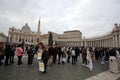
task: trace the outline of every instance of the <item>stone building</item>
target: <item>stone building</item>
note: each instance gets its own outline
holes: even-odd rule
[[[120,25],[116,24],[115,23],[113,30],[109,33],[105,35],[100,36],[92,38],[88,38],[86,39],[84,38],[82,42],[83,45],[87,47],[120,47]]]
[[[7,36],[5,34],[1,33],[0,34],[0,42],[5,43],[7,42]]]
[[[59,34],[52,32],[53,38],[53,44],[59,46],[64,46],[69,47],[69,46],[71,47],[76,46],[81,47],[79,46],[92,47],[120,47],[120,25],[116,24],[115,23],[113,30],[109,33],[101,36],[90,38],[82,38],[82,34],[79,30],[75,30],[67,31],[63,32],[63,34]],[[38,42],[42,42],[45,44],[43,45],[48,45],[49,32],[46,34],[41,34],[40,31],[40,19],[38,22],[38,28],[36,32],[33,32],[30,28],[27,22],[21,29],[17,29],[13,27],[11,28],[9,28],[8,37],[8,42],[16,44],[21,43],[25,42],[23,43],[28,44],[37,44]]]
[[[82,39],[82,33],[78,30],[72,30],[70,31],[66,31],[62,34],[57,37],[55,41],[58,46],[64,46],[68,47],[71,46],[71,47],[75,46],[79,46],[80,48]]]
[[[40,29],[40,19],[38,22],[38,28],[37,32],[33,32],[30,28],[27,22],[21,29],[17,29],[13,27],[11,28],[9,28],[8,37],[8,42],[10,43],[17,44],[25,42],[23,43],[28,44],[38,44],[36,43],[40,41],[40,34],[41,36]]]
[[[3,48],[5,48],[5,45],[7,41],[7,37],[8,38],[5,34],[1,33],[0,34],[0,46]]]

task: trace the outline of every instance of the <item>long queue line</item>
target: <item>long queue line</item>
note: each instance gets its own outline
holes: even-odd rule
[[[26,51],[28,55],[28,60],[27,64],[29,65],[33,65],[34,55],[36,54],[38,55],[38,59],[37,57],[40,67],[39,65],[39,70],[44,73],[46,73],[46,69],[48,65],[51,66],[55,63],[61,64],[70,63],[73,65],[78,64],[77,62],[78,60],[78,56],[83,55],[81,56],[82,60],[82,65],[88,67],[88,68],[91,72],[93,69],[93,61],[98,60],[100,60],[101,65],[102,64],[106,64],[104,63],[109,61],[109,57],[111,56],[115,56],[116,57],[120,55],[120,48],[97,48],[93,47],[85,48],[84,46],[82,47],[72,47],[56,46],[55,45],[48,47],[43,45],[45,44],[41,43],[40,43],[36,45],[37,46],[30,45],[27,51]],[[14,63],[14,59],[15,53],[15,51],[18,58],[17,65],[18,68],[22,63],[22,58],[24,51],[22,43],[21,45],[20,43],[17,47],[9,45],[6,46],[5,50],[5,54],[4,53],[1,47],[0,50],[0,65],[3,65],[2,60],[5,59],[5,60],[4,65],[7,66],[10,64]],[[5,58],[3,57],[5,56]]]

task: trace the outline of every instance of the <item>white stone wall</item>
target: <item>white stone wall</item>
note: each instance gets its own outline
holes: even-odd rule
[[[65,34],[60,35],[56,41],[57,45],[59,46],[63,46],[72,47],[79,46],[80,47],[81,46],[82,34],[81,32],[77,30],[72,30],[74,31],[67,31],[63,33]]]
[[[7,42],[7,36],[6,36],[2,33],[0,33],[0,42]]]

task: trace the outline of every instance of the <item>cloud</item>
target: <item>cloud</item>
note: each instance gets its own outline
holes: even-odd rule
[[[83,36],[90,37],[97,35],[101,35],[111,31],[114,25],[114,23],[119,23],[120,21],[120,7],[120,1],[118,0],[77,0],[33,0],[11,0],[13,1],[7,0],[0,0],[0,25],[2,29],[1,28],[0,32],[5,31],[7,34],[9,27],[13,26],[17,28],[21,28],[26,22],[28,22],[30,27],[31,27],[32,31],[37,31],[37,23],[40,16],[41,22],[41,32],[44,33],[48,33],[46,32],[51,31],[62,34],[63,31],[75,29],[79,29],[83,34]]]

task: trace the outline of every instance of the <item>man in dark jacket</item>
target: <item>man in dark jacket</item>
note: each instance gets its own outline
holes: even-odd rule
[[[53,63],[53,52],[52,54],[53,47],[51,45],[48,50],[50,55],[49,65],[51,66]]]
[[[5,59],[4,58],[4,54],[3,45],[1,42],[0,44],[0,65],[4,64],[1,62],[1,60]]]
[[[70,46],[67,51],[68,59],[67,57],[67,62],[70,63],[70,61],[71,51]]]
[[[61,56],[62,56],[61,47],[59,46],[57,50],[58,50],[57,55],[58,53],[58,64],[60,64]]]
[[[9,65],[8,64],[9,59],[11,52],[11,47],[8,43],[8,45],[6,45],[5,52],[6,59],[5,62],[5,66]]]
[[[111,48],[113,49],[110,49],[109,55],[111,56],[115,56],[116,58],[116,55],[115,48]]]
[[[77,46],[75,49],[75,55],[76,53],[75,58],[75,59],[77,63],[77,59],[80,53],[80,50]]]
[[[55,45],[54,44],[52,52],[53,54],[53,63],[56,63],[57,53],[57,49]]]
[[[14,59],[15,51],[15,45],[12,45],[11,48],[10,59],[10,63],[14,63]]]
[[[28,65],[32,65],[34,56],[34,46],[32,45],[30,45],[30,48],[27,53],[28,55]]]
[[[99,52],[98,48],[95,48],[94,53],[95,51],[95,59],[98,60],[99,58]]]
[[[49,59],[49,53],[48,48],[45,48],[45,49],[42,54],[42,58],[44,65],[44,72],[42,73],[46,73],[46,71],[47,63]]]

